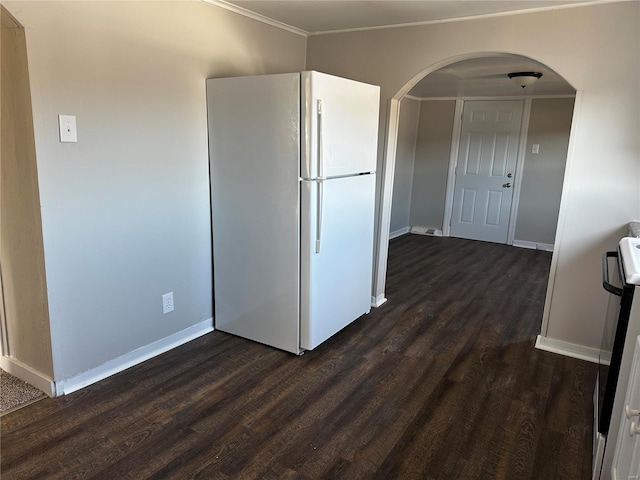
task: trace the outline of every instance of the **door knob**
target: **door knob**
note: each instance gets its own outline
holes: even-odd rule
[[[511,188],[511,183],[504,183],[506,184],[501,185],[505,188]]]
[[[631,422],[630,426],[629,435],[631,436],[640,434],[640,426],[637,425],[635,421],[633,422]]]
[[[512,173],[508,173],[507,176],[508,178],[512,178],[513,174],[512,176]]]

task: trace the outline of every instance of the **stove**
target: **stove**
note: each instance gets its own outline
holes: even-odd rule
[[[608,467],[603,465],[609,431],[612,421],[612,415],[629,322],[630,314],[636,285],[640,285],[640,238],[632,237],[625,237],[619,243],[617,251],[604,252],[602,260],[602,286],[610,295],[602,338],[596,386],[594,394],[594,435],[593,480],[609,479]]]

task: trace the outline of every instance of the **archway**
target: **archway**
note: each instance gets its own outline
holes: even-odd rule
[[[449,69],[456,64],[477,59],[504,58],[522,59],[545,66],[549,72],[553,70],[532,58],[512,53],[496,52],[477,52],[448,58],[436,63],[424,69],[405,83],[389,102],[388,106],[387,127],[385,139],[384,159],[381,184],[381,194],[377,253],[373,300],[376,305],[381,305],[386,299],[384,293],[386,270],[393,190],[394,173],[396,164],[396,156],[400,110],[400,102],[418,83],[431,74],[446,67]],[[579,105],[580,93],[575,91],[564,78],[553,72],[557,78],[561,79],[571,90],[575,99],[573,114],[574,120]],[[559,236],[561,232],[564,198],[562,196],[555,233],[556,244],[559,243]],[[555,273],[557,254],[554,252],[552,261],[548,292],[551,290]],[[543,325],[544,334],[550,299],[548,294]],[[566,155],[566,161],[567,170],[569,167],[570,155]],[[569,144],[573,141],[570,135]]]

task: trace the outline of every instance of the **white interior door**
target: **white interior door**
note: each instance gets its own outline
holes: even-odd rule
[[[524,101],[465,101],[455,177],[450,235],[454,237],[488,241],[499,243],[506,243],[513,195],[513,189]]]

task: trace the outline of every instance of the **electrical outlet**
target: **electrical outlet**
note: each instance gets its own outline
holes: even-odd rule
[[[166,314],[174,310],[174,305],[173,292],[169,292],[169,293],[162,295],[163,313],[164,314]]]

